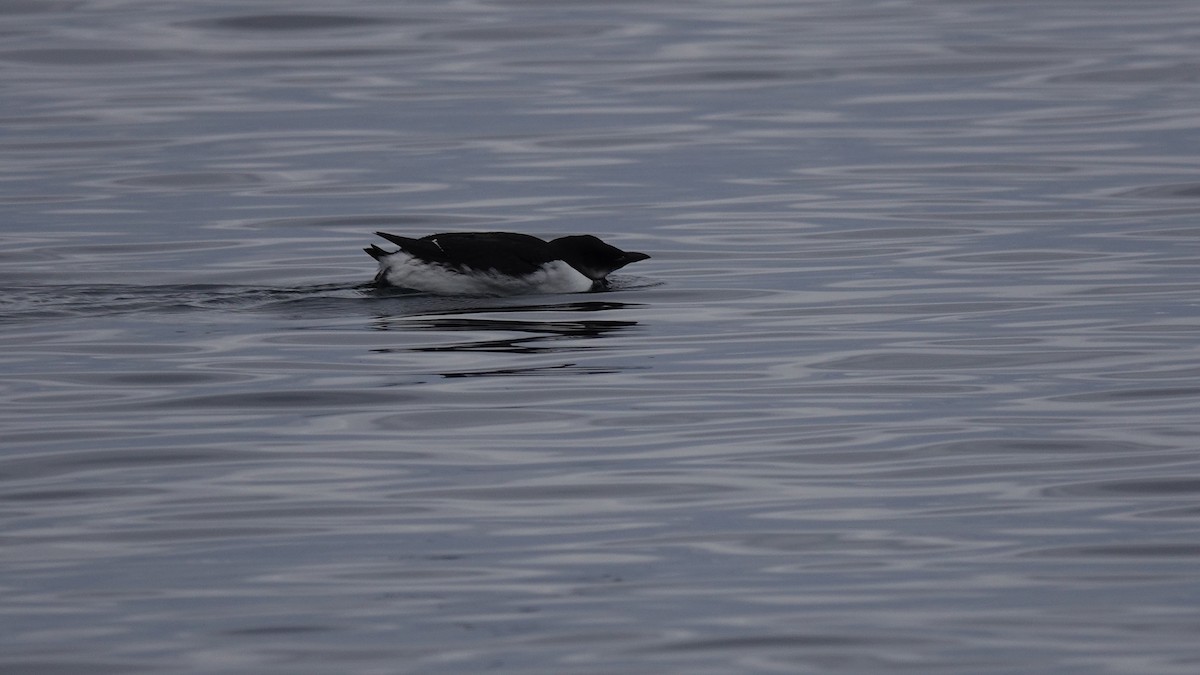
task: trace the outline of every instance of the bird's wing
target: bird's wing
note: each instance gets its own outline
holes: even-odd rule
[[[436,248],[436,253],[424,257],[478,270],[493,269],[503,274],[522,275],[535,272],[544,264],[558,258],[553,249],[547,242],[531,235],[497,232],[484,233],[451,233],[427,236],[421,239],[419,243]]]

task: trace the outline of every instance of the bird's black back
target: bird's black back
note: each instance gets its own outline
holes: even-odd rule
[[[378,232],[378,235],[397,245],[407,253],[426,262],[439,263],[457,269],[495,270],[503,274],[518,275],[530,274],[538,270],[541,265],[560,258],[547,241],[530,235],[504,232],[445,233],[431,235],[416,239]]]

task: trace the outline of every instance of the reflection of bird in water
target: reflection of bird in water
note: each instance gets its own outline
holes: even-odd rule
[[[375,327],[381,330],[413,330],[463,333],[475,338],[446,344],[377,349],[372,351],[383,353],[397,351],[440,352],[500,352],[529,354],[559,351],[577,351],[587,348],[573,341],[580,338],[596,338],[636,326],[637,321],[593,319],[543,321],[511,318],[492,318],[457,316],[412,316],[383,318]],[[516,312],[541,311],[597,312],[631,306],[623,303],[586,302],[554,305],[515,306],[506,308],[494,307],[490,311]],[[497,332],[516,333],[507,337],[493,337],[478,340],[478,335]],[[570,340],[569,344],[555,342]]]
[[[608,289],[607,275],[631,263],[650,258],[646,253],[623,251],[591,235],[567,236],[548,241],[524,234],[497,232],[436,234],[416,239],[379,232],[375,233],[400,247],[391,253],[375,245],[363,249],[379,262],[376,283],[441,295],[482,295],[497,296],[533,293],[574,293]]]
[[[443,378],[458,378],[500,375],[536,375],[567,371],[594,374],[614,371],[611,364],[602,366],[592,362],[560,361],[567,354],[577,354],[600,347],[578,339],[599,338],[637,325],[636,321],[606,320],[571,320],[537,321],[455,317],[439,317],[420,320],[415,324],[422,329],[438,331],[462,331],[464,335],[475,336],[503,331],[513,333],[508,337],[496,337],[469,340],[447,344],[413,347],[408,351],[441,353],[454,352],[486,352],[530,355],[545,354],[550,360],[522,361],[506,361],[504,367],[445,371],[440,373]]]
[[[493,331],[502,330],[527,334],[509,338],[485,340],[449,345],[416,348],[412,351],[497,351],[517,353],[531,353],[555,350],[544,342],[567,338],[583,338],[600,337],[608,333],[635,325],[633,321],[582,321],[576,322],[562,321],[544,322],[522,321],[495,321],[484,319],[436,319],[423,322],[422,328],[437,330]]]
[[[590,359],[581,362],[561,360],[595,350],[604,350],[603,344],[591,339],[607,337],[638,325],[637,320],[557,318],[553,320],[537,320],[512,317],[496,317],[464,316],[479,311],[514,313],[602,312],[638,306],[622,303],[588,301],[563,304],[516,305],[454,310],[440,316],[380,316],[374,328],[386,331],[401,331],[411,335],[427,331],[438,333],[437,345],[421,339],[419,344],[411,344],[371,349],[378,354],[417,352],[450,354],[487,352],[531,356],[541,355],[546,358],[516,361],[504,360],[502,367],[438,370],[443,378],[480,377],[494,375],[534,375],[568,371],[589,374],[615,372],[612,364],[598,365]]]

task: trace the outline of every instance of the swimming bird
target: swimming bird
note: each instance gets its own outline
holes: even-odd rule
[[[531,293],[574,293],[608,289],[608,274],[629,264],[650,258],[648,254],[620,250],[591,235],[566,236],[548,241],[529,235],[503,232],[442,233],[415,239],[382,232],[375,234],[398,246],[398,251],[388,251],[373,244],[363,250],[379,262],[375,283],[443,295],[513,295]]]

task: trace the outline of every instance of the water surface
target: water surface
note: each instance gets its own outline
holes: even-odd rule
[[[1181,0],[1138,2],[643,2],[175,3],[67,1],[0,6],[0,224],[0,518],[0,666],[15,673],[669,672],[1194,673],[1200,659],[1200,384],[1200,171],[1194,147],[1200,120],[1200,6]],[[587,232],[655,257],[621,271],[610,293],[494,299],[440,298],[370,289],[373,230],[413,235],[486,228],[548,236]]]

